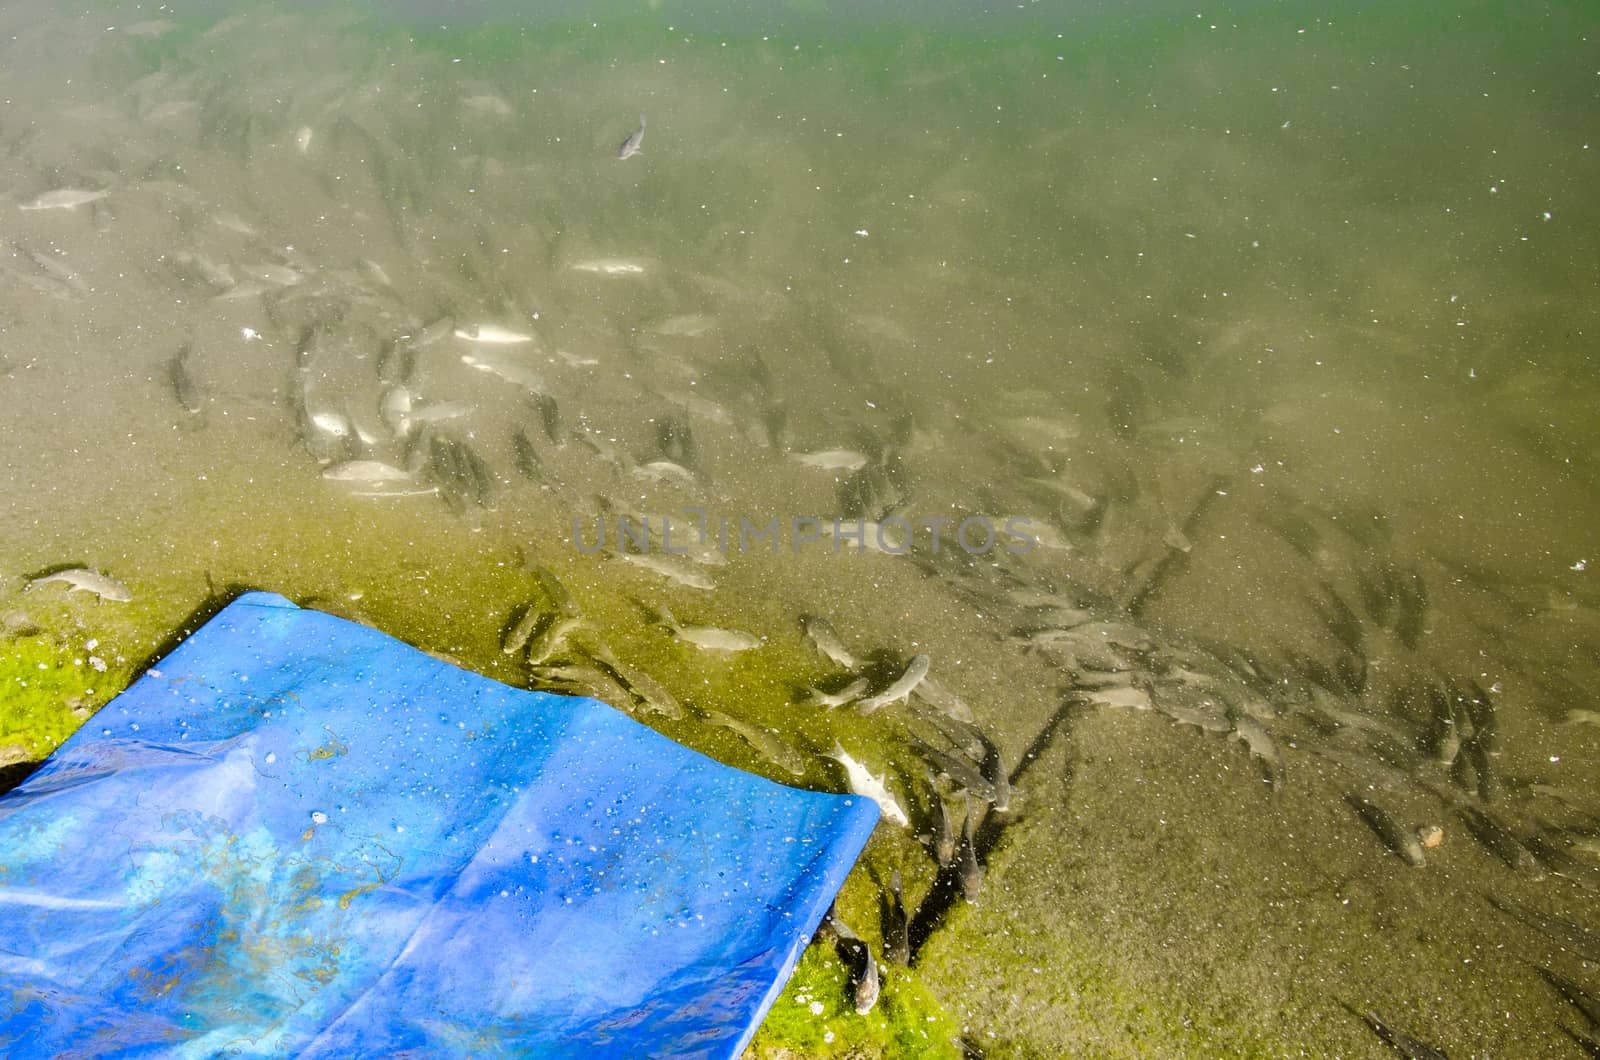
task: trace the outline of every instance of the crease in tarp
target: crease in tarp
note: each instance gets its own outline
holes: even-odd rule
[[[472,857],[463,860],[451,877],[449,885],[440,891],[428,910],[419,918],[385,967],[345,1004],[330,1014],[323,1029],[304,1047],[309,1051],[317,1048],[329,1031],[336,1027],[345,1016],[357,1007],[384,983],[385,978],[407,955],[431,917],[438,913],[441,902],[459,882],[482,851],[481,847]],[[500,802],[502,809],[495,827],[490,833],[490,842],[513,810],[515,800],[507,799]],[[584,700],[602,706],[598,701]],[[384,887],[390,887],[386,881]]]

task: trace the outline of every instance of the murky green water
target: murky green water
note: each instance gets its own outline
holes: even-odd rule
[[[888,776],[914,827],[883,826],[841,899],[844,914],[876,945],[879,887],[899,867],[914,911],[912,968],[889,967],[878,1014],[775,1018],[759,1049],[905,1051],[907,1026],[936,1009],[983,1055],[1385,1055],[1363,1011],[1455,1055],[1579,1055],[1567,1031],[1594,1032],[1537,969],[1600,991],[1593,888],[1600,883],[1597,714],[1595,262],[1600,259],[1600,21],[1587,6],[1419,11],[967,10],[619,7],[550,12],[183,9],[101,4],[84,15],[13,3],[0,12],[0,572],[13,580],[1,605],[18,661],[54,637],[92,706],[240,587],[261,587],[370,623],[509,683],[550,685],[552,673],[498,649],[546,567],[569,589],[591,629],[557,655],[581,665],[602,649],[661,683],[686,709],[641,717],[693,747],[784,781],[842,790],[834,741]],[[808,687],[849,682],[802,639],[801,615],[828,617],[876,691],[921,653],[997,752],[1018,791],[976,831],[984,881],[971,901],[934,858],[935,797],[916,741],[965,754],[927,693],[873,713],[799,705]],[[701,514],[732,543],[663,559],[715,589],[681,585],[615,554],[619,514],[695,527]],[[42,756],[77,706],[9,688],[2,765]],[[801,532],[840,516],[914,528],[907,555],[846,554]],[[135,600],[100,604],[22,579],[73,565],[109,572]],[[667,606],[679,620],[756,634],[760,648],[726,655],[679,641],[646,613]],[[1444,840],[1412,868],[1354,810],[1363,798],[1407,835],[1438,824]],[[803,763],[800,779],[706,715],[713,710],[774,732]],[[333,482],[323,472],[358,457],[410,472],[399,482]],[[777,548],[738,548],[739,527],[775,521]],[[41,208],[62,188],[105,194],[71,208]],[[469,340],[479,326],[527,337],[509,345]],[[966,802],[939,780],[958,829]],[[641,152],[617,157],[645,115]],[[1027,537],[985,534],[1023,518]]]

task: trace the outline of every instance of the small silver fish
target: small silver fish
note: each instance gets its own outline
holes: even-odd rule
[[[902,675],[882,691],[859,701],[858,708],[863,714],[869,714],[886,705],[905,700],[929,673],[931,661],[927,654],[918,654],[911,659]]]
[[[884,818],[903,827],[909,827],[910,822],[906,813],[886,787],[883,777],[875,776],[860,762],[851,756],[836,742],[832,756],[844,769],[850,789],[857,795],[871,799],[877,804]]]
[[[1365,797],[1350,793],[1345,796],[1345,801],[1378,837],[1389,850],[1414,867],[1422,867],[1425,863],[1425,857],[1419,840],[1411,830],[1403,827],[1384,809]]]
[[[733,731],[761,755],[794,776],[803,776],[807,770],[805,760],[796,749],[777,736],[773,731],[714,710],[707,710],[705,716],[709,723]]]
[[[794,458],[803,465],[810,468],[829,471],[857,471],[867,464],[867,457],[857,451],[837,449],[801,454],[795,454]]]
[[[948,807],[930,771],[927,776],[930,787],[935,830],[933,834],[935,859],[940,867],[947,869],[953,866],[955,860],[956,838]]]
[[[637,130],[626,138],[619,147],[618,156],[619,160],[624,160],[642,152],[642,139],[644,134],[646,122],[645,115],[641,113],[639,126]]]
[[[436,423],[468,415],[472,410],[472,406],[464,401],[449,400],[434,403],[412,411],[407,418],[406,422],[411,425]]]
[[[92,191],[79,189],[63,188],[44,193],[28,203],[19,205],[20,210],[72,209],[104,198],[110,193],[104,190]]]
[[[715,589],[715,582],[708,576],[694,569],[649,554],[624,552],[618,554],[623,561],[650,571],[661,576],[678,585],[709,591]]]
[[[909,924],[904,899],[901,873],[898,868],[892,872],[887,899],[887,915],[884,930],[884,955],[886,960],[902,966],[910,964]]]
[[[846,705],[853,702],[866,692],[868,683],[866,678],[858,678],[837,692],[829,693],[817,688],[809,689],[799,702],[800,705],[821,707],[830,709]]]
[[[420,350],[436,343],[454,332],[454,318],[446,315],[402,337],[402,341],[406,342],[411,348]]]
[[[995,795],[993,802],[994,810],[1003,813],[1008,812],[1011,793],[1008,771],[998,748],[991,740],[979,734],[984,747],[984,756],[982,766],[983,775],[993,784]]]
[[[699,486],[692,472],[678,463],[664,459],[654,461],[635,467],[632,472],[634,477],[643,481],[662,482],[673,482],[692,487]]]
[[[819,932],[819,936],[826,932],[834,938],[836,951],[850,970],[851,983],[850,990],[858,1015],[866,1015],[871,1011],[879,997],[881,985],[878,969],[869,945],[863,940],[837,916],[831,907]]]
[[[565,642],[568,634],[583,625],[582,618],[569,614],[562,615],[558,614],[551,619],[528,644],[527,659],[529,665],[536,666],[546,662]]]
[[[175,253],[172,257],[172,261],[185,275],[209,284],[218,291],[225,291],[235,286],[236,281],[228,266],[220,264],[201,254],[183,251]]]
[[[871,1012],[879,997],[881,986],[878,968],[869,945],[863,940],[857,940],[863,955],[863,963],[852,992],[857,1014],[864,1016]]]
[[[1275,789],[1280,785],[1283,771],[1283,759],[1276,743],[1259,721],[1246,715],[1237,714],[1230,717],[1233,724],[1233,735],[1247,746],[1252,756],[1261,763],[1269,783]]]
[[[969,723],[974,720],[973,712],[960,696],[951,691],[931,676],[926,676],[913,692],[920,700],[930,705],[952,720]]]
[[[395,435],[402,437],[409,434],[411,425],[409,417],[413,406],[413,398],[409,389],[402,385],[396,385],[386,390],[380,401],[380,417]]]
[[[958,786],[988,802],[995,802],[996,794],[994,786],[983,774],[979,765],[958,755],[942,751],[913,736],[910,741],[921,756]]]
[[[647,270],[644,263],[636,260],[609,258],[602,258],[576,262],[569,266],[572,270],[606,276],[622,276],[643,275]]]
[[[534,335],[514,331],[492,324],[479,324],[471,328],[456,328],[453,333],[456,338],[480,344],[499,345],[515,345],[534,342]]]
[[[811,615],[801,617],[801,624],[806,636],[813,644],[818,652],[836,664],[847,669],[856,669],[859,663],[855,656],[846,648],[834,627],[823,617]]]
[[[410,480],[413,476],[411,472],[380,461],[363,459],[347,461],[329,466],[323,470],[322,477],[334,481],[365,483],[397,482]]]
[[[761,647],[762,641],[758,637],[742,631],[679,623],[664,605],[655,612],[658,620],[680,639],[702,649],[725,652],[739,652]]]
[[[608,654],[602,661],[643,708],[672,720],[681,719],[684,715],[682,707],[669,691],[642,669],[635,668]]]
[[[31,590],[41,585],[56,582],[65,583],[70,587],[68,591],[86,591],[94,594],[102,600],[116,602],[129,602],[132,598],[131,591],[121,582],[107,575],[84,568],[76,568],[57,572],[31,580],[26,588]]]
[[[520,618],[506,634],[502,644],[502,652],[510,656],[525,646],[535,630],[543,622],[547,621],[546,613],[537,605],[529,604]]]
[[[958,874],[963,895],[967,902],[976,903],[980,891],[983,873],[976,851],[976,817],[970,796],[967,800],[967,810],[958,855]]]
[[[262,283],[285,287],[299,284],[304,278],[302,274],[296,270],[288,267],[271,263],[240,264],[239,271],[249,277]]]
[[[462,363],[477,370],[495,375],[506,381],[522,387],[535,395],[544,392],[545,385],[542,375],[526,365],[512,359],[479,354],[465,354],[460,357]]]

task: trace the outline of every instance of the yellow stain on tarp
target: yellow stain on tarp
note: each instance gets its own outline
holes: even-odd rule
[[[328,742],[321,746],[305,753],[308,761],[318,761],[348,754],[348,746],[338,739],[336,734],[330,729],[324,727],[330,738]]]
[[[383,880],[378,882],[359,886],[341,895],[338,901],[338,907],[342,910],[348,909],[351,901],[360,895],[374,891],[383,885]]]

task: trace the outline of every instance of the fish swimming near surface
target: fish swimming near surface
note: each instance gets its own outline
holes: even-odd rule
[[[642,149],[642,140],[645,130],[646,122],[645,115],[641,113],[638,129],[627,137],[618,148],[618,160],[624,160],[640,153]]]

